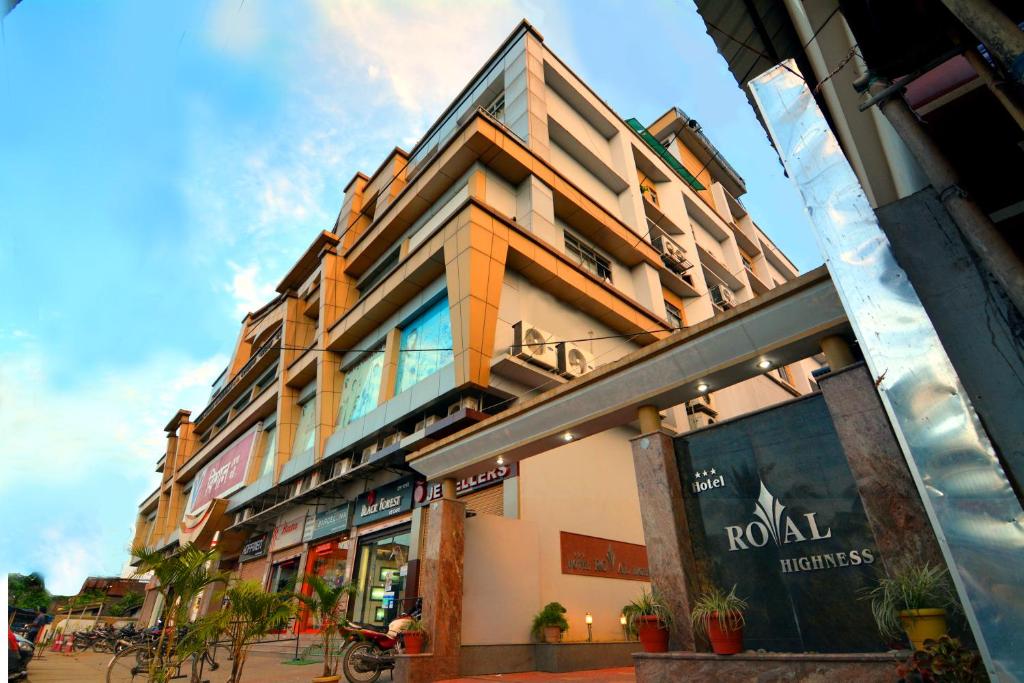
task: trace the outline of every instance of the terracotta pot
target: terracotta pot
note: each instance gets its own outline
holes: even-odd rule
[[[712,612],[708,622],[708,635],[714,654],[725,655],[730,655],[739,653],[743,651],[743,626],[738,616],[730,616],[725,618],[724,623],[720,621],[718,612]]]
[[[425,641],[425,633],[422,631],[405,631],[403,637],[406,654],[422,654]]]
[[[913,610],[899,610],[900,621],[915,650],[922,650],[926,639],[937,640],[947,633],[946,613],[944,609],[938,608],[928,608]]]
[[[651,615],[643,615],[638,617],[637,631],[639,639],[645,652],[668,652],[668,647],[669,632],[668,628],[660,624],[657,616]]]
[[[556,626],[547,626],[543,628],[544,642],[547,643],[557,643],[561,641],[562,632],[560,628]]]
[[[312,679],[312,683],[339,683],[341,679],[341,675],[335,675],[331,676],[325,676],[315,677]]]

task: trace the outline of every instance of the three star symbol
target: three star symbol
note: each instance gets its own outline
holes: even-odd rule
[[[698,471],[700,470],[694,472],[696,478],[706,477],[711,476],[715,476],[717,471],[713,468],[709,470]]]

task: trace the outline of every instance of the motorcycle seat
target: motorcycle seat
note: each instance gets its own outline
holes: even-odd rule
[[[357,622],[349,622],[351,627],[372,631],[384,634],[388,633],[387,627],[372,624],[368,624]]]

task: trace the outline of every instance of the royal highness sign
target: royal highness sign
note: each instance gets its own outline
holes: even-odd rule
[[[353,524],[357,526],[377,521],[412,510],[414,482],[413,477],[407,477],[378,487],[359,496],[356,501]]]
[[[485,473],[459,480],[456,485],[456,495],[460,496],[498,484],[508,478],[518,476],[518,463],[501,465]],[[414,499],[417,506],[423,506],[434,500],[442,497],[440,482],[420,482],[415,483]]]
[[[341,506],[317,513],[313,525],[313,530],[309,540],[314,540],[340,533],[349,527],[351,505],[347,503]]]
[[[752,605],[746,614],[745,647],[772,651],[863,652],[885,650],[878,639],[868,604],[859,599],[859,590],[872,584],[877,551],[854,481],[822,396],[817,395],[676,438],[676,451],[695,556],[703,574],[697,582],[711,582],[727,590],[736,585],[738,594]]]
[[[195,515],[216,498],[224,498],[242,486],[251,460],[257,435],[256,428],[254,427],[228,446],[224,451],[202,469],[194,479],[188,514]]]
[[[268,535],[266,533],[250,537],[245,543],[242,548],[239,560],[244,561],[260,558],[266,555],[268,547]]]
[[[650,581],[646,546],[561,531],[560,536],[562,573],[609,578],[642,581]]]

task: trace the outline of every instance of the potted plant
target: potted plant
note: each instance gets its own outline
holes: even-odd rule
[[[943,567],[926,563],[922,565],[909,565],[898,569],[889,576],[880,578],[875,587],[864,591],[862,599],[870,600],[872,612],[880,634],[887,639],[900,640],[905,631],[915,650],[921,650],[928,639],[937,640],[947,632],[946,610],[956,610],[958,605],[948,571]]]
[[[979,653],[963,647],[957,639],[943,635],[937,641],[929,639],[924,644],[924,648],[914,652],[908,660],[897,667],[898,683],[910,683],[924,681],[952,681],[958,683],[984,683],[988,680]]]
[[[334,641],[340,632],[340,628],[345,622],[343,614],[344,597],[355,594],[357,589],[351,584],[334,585],[317,575],[311,574],[303,577],[302,581],[304,585],[302,593],[296,596],[303,604],[309,612],[310,616],[319,622],[319,631],[324,659],[322,676],[313,678],[313,683],[339,683],[341,676],[337,673],[339,662],[338,653],[334,646]]]
[[[736,585],[727,593],[713,585],[703,592],[691,608],[691,618],[695,632],[708,636],[714,653],[720,655],[732,655],[743,651],[743,629],[745,622],[744,611],[747,607],[746,601],[736,595]]]
[[[656,593],[644,589],[639,597],[630,603],[623,609],[623,613],[627,618],[627,632],[636,633],[645,652],[668,652],[669,630],[672,624],[672,615]]]
[[[550,602],[533,619],[531,633],[536,639],[546,643],[556,643],[560,642],[562,635],[570,627],[565,617],[566,610],[559,602]]]
[[[426,639],[426,634],[421,619],[413,617],[410,620],[407,627],[403,632],[403,641],[406,654],[418,654],[422,653]]]

